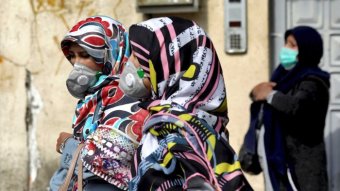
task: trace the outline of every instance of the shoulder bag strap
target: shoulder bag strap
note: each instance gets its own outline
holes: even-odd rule
[[[78,157],[84,145],[82,142],[81,145],[80,143],[74,153],[71,163],[64,181],[62,185],[60,186],[59,191],[67,191],[68,188],[76,165],[77,161],[79,161],[78,163],[78,190],[81,191],[82,189],[82,164],[81,159],[82,158]],[[79,181],[80,177],[81,179],[81,181]],[[80,184],[81,187],[79,187]]]

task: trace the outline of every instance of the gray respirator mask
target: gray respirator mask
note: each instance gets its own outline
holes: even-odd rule
[[[67,88],[71,95],[79,99],[84,99],[86,95],[87,90],[91,87],[96,83],[98,79],[97,76],[98,72],[94,70],[93,70],[86,66],[78,63],[75,63],[71,72],[70,73],[66,83]]]
[[[121,75],[120,76],[119,86],[122,91],[127,95],[131,97],[140,99],[143,98],[147,98],[150,96],[150,92],[145,86],[143,82],[143,78],[145,77],[144,71],[141,69],[137,69],[134,65],[134,64],[128,61],[125,66]]]

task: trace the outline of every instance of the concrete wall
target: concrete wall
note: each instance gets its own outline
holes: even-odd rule
[[[97,14],[110,16],[119,20],[127,26],[147,18],[162,15],[144,15],[135,11],[135,0],[75,0],[71,1],[61,0],[31,0],[27,1],[1,0],[0,34],[0,103],[2,107],[0,111],[1,140],[0,149],[0,190],[46,190],[49,179],[58,166],[59,154],[55,152],[55,143],[60,131],[71,131],[71,121],[76,100],[68,94],[65,84],[66,79],[71,67],[60,50],[59,44],[65,33],[80,19]],[[249,122],[249,106],[250,102],[248,95],[251,88],[260,81],[267,80],[268,68],[268,0],[254,1],[248,0],[248,52],[243,55],[231,56],[224,53],[223,8],[223,0],[202,0],[199,13],[175,15],[192,19],[205,28],[215,45],[222,65],[227,87],[230,123],[228,125],[230,136],[231,145],[238,151]],[[248,177],[255,190],[263,190],[263,181],[262,176]]]

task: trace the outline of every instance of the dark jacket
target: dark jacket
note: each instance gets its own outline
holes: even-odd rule
[[[308,76],[308,77],[295,85],[294,87],[285,94],[279,91],[274,95],[271,104],[274,109],[282,113],[282,122],[283,132],[288,135],[300,140],[301,143],[312,147],[323,142],[323,135],[325,123],[325,119],[327,111],[329,99],[329,84],[317,77],[313,76]]]
[[[319,78],[313,76],[309,76],[294,86],[289,92],[285,94],[278,92],[273,96],[271,106],[282,114],[281,123],[285,142],[284,145],[286,149],[286,157],[287,163],[291,164],[295,173],[293,177],[298,184],[301,190],[327,190],[327,171],[325,145],[323,140],[325,121],[329,98],[329,94],[328,89],[329,85]]]

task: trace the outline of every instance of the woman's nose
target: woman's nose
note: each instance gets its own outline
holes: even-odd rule
[[[73,61],[72,63],[75,64],[76,63],[80,63],[81,61],[81,57],[79,56],[74,56]]]

